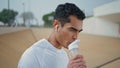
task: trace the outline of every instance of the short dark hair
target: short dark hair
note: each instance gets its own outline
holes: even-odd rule
[[[66,4],[62,4],[58,5],[55,11],[54,19],[59,20],[61,22],[61,26],[65,26],[63,25],[67,22],[70,22],[69,16],[73,15],[77,17],[77,18],[81,20],[85,19],[85,15],[82,10],[78,8],[75,4],[71,3],[64,3]]]

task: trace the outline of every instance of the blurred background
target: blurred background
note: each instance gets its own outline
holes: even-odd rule
[[[44,38],[48,37],[49,35],[52,31],[52,24],[54,12],[58,4],[66,3],[67,2],[76,4],[85,14],[87,18],[84,21],[83,28],[83,32],[80,33],[79,38],[81,40],[79,45],[80,53],[84,55],[88,68],[120,68],[120,0],[72,0],[58,0],[60,1],[54,0],[42,0],[44,1],[38,0],[0,0],[0,68],[17,68],[18,60],[19,62],[20,57],[25,50],[27,48],[31,46],[32,44],[41,39]],[[68,52],[66,49],[65,50]]]

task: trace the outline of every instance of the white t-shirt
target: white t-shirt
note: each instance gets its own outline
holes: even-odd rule
[[[50,43],[45,39],[43,39],[39,41],[25,51],[20,60],[18,64],[18,68],[67,68],[68,61],[68,57],[66,52],[62,49],[58,49],[56,48]]]

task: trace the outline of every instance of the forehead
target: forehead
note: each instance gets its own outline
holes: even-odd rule
[[[64,23],[64,27],[73,27],[79,30],[82,29],[83,21],[74,16],[70,16],[69,19],[70,17],[70,22],[65,24]]]

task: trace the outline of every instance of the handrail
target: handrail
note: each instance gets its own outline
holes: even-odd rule
[[[101,67],[113,62],[120,59],[120,57],[118,57],[116,58],[111,60],[100,65],[95,68],[101,68]]]

